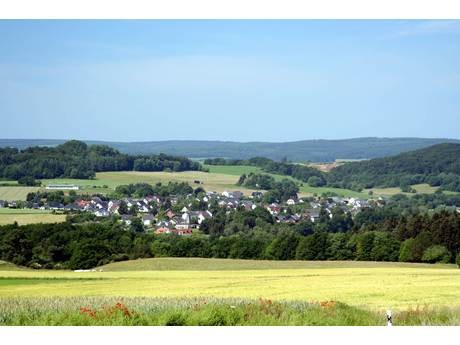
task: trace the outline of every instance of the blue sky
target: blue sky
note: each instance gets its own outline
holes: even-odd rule
[[[336,139],[368,136],[391,137],[439,137],[460,138],[460,21],[316,21],[201,21],[197,20],[179,21],[4,21],[0,22],[0,138],[67,138],[125,141],[167,140],[178,139],[252,141],[288,141],[308,139]]]

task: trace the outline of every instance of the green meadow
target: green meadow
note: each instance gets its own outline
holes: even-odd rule
[[[16,222],[20,225],[32,224],[37,223],[52,223],[65,222],[66,216],[62,214],[55,214],[50,211],[46,210],[20,209],[0,208],[0,225],[12,224]]]
[[[40,187],[34,187],[12,186],[0,186],[0,200],[10,200],[8,201],[17,200],[26,200],[27,195],[28,193],[37,191]]]

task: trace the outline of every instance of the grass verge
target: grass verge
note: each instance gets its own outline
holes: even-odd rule
[[[347,305],[339,302],[327,301],[311,303],[303,302],[278,302],[266,299],[253,300],[233,299],[175,299],[98,297],[76,297],[74,298],[16,298],[0,299],[0,325],[47,325],[80,325],[91,326],[95,325],[144,326],[148,325],[167,326],[283,326],[377,326],[386,324],[385,311],[372,311]],[[460,310],[444,308],[436,309],[419,308],[394,313],[394,325],[460,325]]]

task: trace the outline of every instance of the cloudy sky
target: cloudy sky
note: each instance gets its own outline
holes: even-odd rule
[[[159,20],[155,21],[0,21],[0,138],[42,138],[132,141],[183,139],[202,139],[242,141],[289,141],[307,139],[333,139],[369,136],[390,137],[437,137],[460,138],[460,21],[176,21]]]

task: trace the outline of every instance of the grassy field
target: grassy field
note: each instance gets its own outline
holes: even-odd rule
[[[19,225],[23,225],[37,223],[54,223],[61,222],[65,221],[65,215],[59,214],[53,214],[49,211],[44,210],[18,209],[0,208],[0,225],[12,224],[16,221]]]
[[[282,262],[204,259],[163,259],[159,258],[117,263],[101,267],[102,271],[77,273],[68,271],[28,270],[13,270],[9,269],[0,271],[0,298],[9,297],[45,297],[108,296],[174,298],[224,298],[253,299],[264,298],[276,301],[296,301],[313,302],[334,300],[351,306],[373,310],[382,310],[389,308],[396,310],[405,310],[419,306],[460,307],[460,270],[453,265],[430,265],[360,262]]]
[[[26,200],[27,195],[28,193],[37,191],[40,187],[26,187],[4,186],[0,186],[0,200]]]
[[[392,195],[399,194],[412,195],[415,193],[403,193],[399,187],[394,187],[392,188],[379,188],[365,189],[364,192],[369,193],[367,192],[371,191],[376,195],[390,196]],[[411,187],[415,189],[417,193],[428,194],[434,193],[440,187],[434,187],[430,186],[427,184],[416,184]]]
[[[217,165],[202,165],[209,170],[210,173],[216,173],[221,174],[241,176],[243,174],[247,174],[252,172],[255,173],[261,173],[262,171],[259,167],[251,166],[237,166]]]

